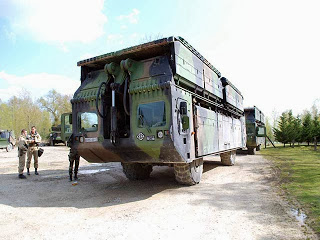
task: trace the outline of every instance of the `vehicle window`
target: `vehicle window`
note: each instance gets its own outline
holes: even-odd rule
[[[94,132],[98,130],[98,118],[96,113],[89,112],[85,112],[83,113],[79,113],[78,116],[78,120],[79,132]]]
[[[65,124],[65,133],[72,133],[72,126],[73,125],[69,124],[69,119],[70,115],[65,115],[64,119],[65,121],[64,120]]]
[[[138,107],[138,127],[142,128],[145,127],[153,127],[164,126],[166,125],[166,121],[165,102],[163,101],[159,101],[161,102],[156,102],[144,104],[140,104]]]
[[[257,135],[265,135],[265,128],[263,127],[258,127]]]
[[[9,133],[7,132],[1,132],[0,135],[1,138],[5,139],[9,138]]]

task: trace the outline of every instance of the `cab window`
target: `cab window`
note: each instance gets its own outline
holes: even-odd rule
[[[96,113],[92,112],[84,112],[82,113],[78,113],[78,126],[79,132],[94,132],[98,130],[98,117]]]
[[[69,113],[68,115],[65,115],[64,117],[65,129],[65,133],[72,133],[72,123],[71,125],[69,120],[70,116]]]
[[[148,127],[155,127],[164,126],[166,125],[166,121],[165,102],[163,101],[158,101],[160,102],[155,102],[143,104],[138,105],[138,126],[139,128]]]
[[[265,127],[257,127],[257,136],[265,136]]]

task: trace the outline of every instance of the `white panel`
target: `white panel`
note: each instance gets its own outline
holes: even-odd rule
[[[218,140],[219,136],[218,131],[217,117],[217,113],[208,109],[203,108],[199,106],[196,106],[197,112],[197,127],[198,149],[198,156],[200,156],[210,154],[218,151]]]

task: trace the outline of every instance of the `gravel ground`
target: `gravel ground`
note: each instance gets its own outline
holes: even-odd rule
[[[204,166],[204,173],[200,184],[190,187],[181,186],[175,183],[173,169],[168,167],[154,167],[150,179],[141,181],[128,181],[124,175],[120,163],[90,164],[81,158],[78,185],[72,185],[68,180],[68,148],[63,146],[45,147],[45,153],[39,160],[39,176],[34,175],[33,168],[31,174],[26,180],[18,179],[17,168],[18,161],[16,149],[8,153],[0,149],[0,239],[140,239],[278,239],[317,239],[310,229],[292,216],[290,206],[278,194],[278,189],[273,181],[271,163],[260,156],[238,155],[235,167],[223,167],[217,157],[208,158]]]

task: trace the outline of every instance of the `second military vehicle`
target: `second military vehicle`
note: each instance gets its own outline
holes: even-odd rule
[[[236,150],[245,147],[246,139],[245,122],[243,104],[243,97],[238,89],[185,40],[180,37],[169,37],[81,61],[77,63],[81,68],[81,84],[71,100],[72,106],[72,114],[73,136],[71,148],[89,162],[121,162],[125,175],[130,179],[144,179],[149,177],[152,170],[152,165],[164,165],[173,166],[176,180],[183,184],[192,185],[200,182],[203,169],[203,156],[219,154],[224,165],[234,165]]]
[[[11,151],[15,146],[16,142],[15,136],[13,131],[5,130],[0,130],[0,149],[6,149],[7,152]]]
[[[62,143],[65,145],[67,145],[67,141],[71,135],[72,133],[72,125],[70,124],[68,124],[69,120],[68,119],[70,113],[65,113],[61,115],[61,122],[63,122],[64,124],[56,126],[54,126],[51,128],[52,132],[50,133],[49,142],[50,146],[53,146],[58,143]],[[65,123],[66,117],[67,119],[67,124],[65,124]]]
[[[263,113],[255,106],[253,107],[244,109],[245,113],[246,125],[247,141],[246,146],[248,150],[248,154],[253,155],[254,155],[256,151],[260,151],[262,145],[265,144],[266,139],[266,135],[265,118]]]
[[[66,143],[61,137],[61,125],[57,125],[59,126],[52,126],[51,129],[52,132],[50,133],[49,142],[50,146],[53,146],[58,143],[62,143],[66,145]]]

